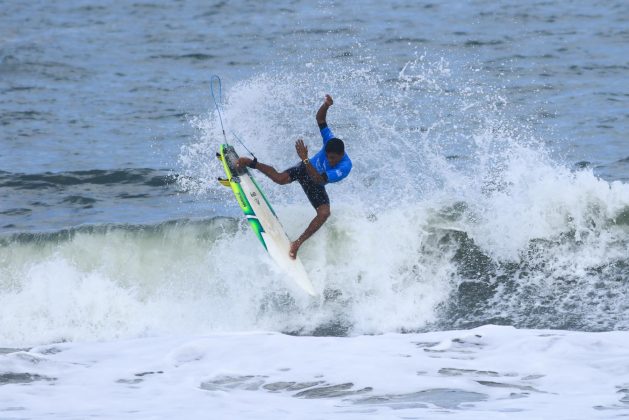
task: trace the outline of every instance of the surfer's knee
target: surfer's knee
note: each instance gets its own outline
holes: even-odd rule
[[[282,185],[289,184],[291,181],[290,174],[289,176],[288,172],[281,172],[275,177],[274,181],[279,184]]]
[[[318,216],[324,220],[326,220],[330,217],[331,213],[330,206],[327,204],[323,204],[316,208],[317,214]]]

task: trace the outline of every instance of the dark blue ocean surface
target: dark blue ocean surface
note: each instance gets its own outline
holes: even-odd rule
[[[158,178],[178,169],[179,148],[196,134],[186,120],[210,111],[209,75],[220,74],[228,85],[266,71],[289,73],[309,63],[336,73],[348,72],[366,57],[380,64],[381,77],[394,77],[418,53],[456,63],[457,68],[475,69],[475,79],[503,91],[515,118],[532,121],[554,153],[568,165],[592,166],[606,180],[629,180],[627,133],[629,122],[629,6],[623,1],[599,2],[511,2],[507,1],[441,2],[361,2],[360,6],[335,1],[261,3],[244,1],[226,2],[122,2],[99,4],[81,1],[45,2],[8,1],[0,9],[0,111],[1,224],[5,230],[42,229],[74,224],[80,206],[105,209],[96,219],[79,216],[80,223],[125,221],[125,216],[116,214],[117,200],[129,185],[128,196],[121,206],[140,206],[145,216],[158,211],[164,219],[203,214],[208,208],[164,205],[162,186],[134,180],[134,173],[152,171]],[[110,193],[83,191],[92,181],[52,186],[30,182],[23,175],[41,177],[93,170],[130,171]],[[59,216],[49,220],[36,214],[61,211]],[[280,107],[284,98],[267,98]]]

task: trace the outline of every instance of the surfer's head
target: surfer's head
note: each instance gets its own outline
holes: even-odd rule
[[[344,145],[343,141],[337,138],[331,138],[326,144],[325,148],[326,156],[331,166],[338,164],[343,157],[345,152],[344,149]]]

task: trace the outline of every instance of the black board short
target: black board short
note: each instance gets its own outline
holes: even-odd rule
[[[296,180],[299,182],[310,202],[315,209],[324,204],[329,204],[330,202],[324,185],[321,185],[314,182],[307,173],[305,164],[302,162],[297,165],[286,170],[290,177],[292,182]]]

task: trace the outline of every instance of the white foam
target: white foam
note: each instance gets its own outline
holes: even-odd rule
[[[77,234],[68,240],[48,243],[45,250],[33,243],[16,244],[4,249],[4,254],[23,255],[23,259],[16,259],[3,270],[5,284],[14,286],[0,293],[0,343],[9,346],[41,344],[61,339],[72,340],[128,338],[163,333],[260,329],[307,332],[328,324],[341,324],[337,332],[374,333],[419,327],[435,319],[435,307],[449,295],[453,266],[447,262],[452,253],[446,249],[434,250],[436,238],[423,229],[423,209],[403,209],[374,217],[357,208],[339,206],[327,226],[299,250],[316,288],[323,296],[316,300],[289,294],[282,273],[274,266],[246,224],[220,219],[205,225],[172,225],[153,232],[117,229],[103,233]],[[315,212],[299,206],[278,209],[290,235],[298,235]],[[412,220],[412,225],[399,223],[403,219]]]
[[[593,333],[541,330],[519,330],[509,327],[485,326],[473,330],[338,338],[328,337],[297,337],[262,332],[150,338],[109,342],[48,345],[0,356],[0,373],[31,374],[29,384],[11,384],[0,386],[0,406],[5,414],[26,418],[83,418],[93,416],[112,418],[231,418],[248,419],[287,418],[356,419],[360,418],[399,419],[408,417],[483,419],[504,416],[516,419],[549,418],[601,419],[627,411],[629,335],[625,332]]]

